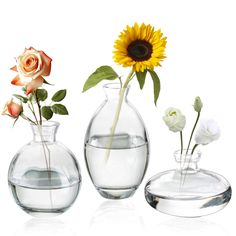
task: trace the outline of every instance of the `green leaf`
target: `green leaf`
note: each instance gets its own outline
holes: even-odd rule
[[[33,102],[35,99],[34,95],[32,93],[28,95],[28,100],[31,102]]]
[[[42,116],[47,120],[50,120],[52,118],[53,114],[53,112],[50,106],[43,106],[41,109]]]
[[[48,85],[54,85],[48,82],[44,79],[43,82],[44,83]]]
[[[13,124],[13,128],[14,127],[20,116],[20,115],[14,120]]]
[[[53,113],[61,115],[68,115],[68,111],[66,107],[64,105],[60,104],[53,104],[55,105],[51,106],[51,108],[53,112]]]
[[[13,94],[13,96],[20,100],[21,102],[26,103],[28,102],[28,98],[17,94]]]
[[[83,88],[83,92],[84,92],[91,88],[95,86],[100,82],[103,80],[114,80],[119,77],[117,73],[109,66],[101,66],[92,74],[89,77],[85,83]]]
[[[153,81],[154,93],[154,100],[155,106],[157,101],[157,100],[159,96],[160,90],[160,80],[158,76],[154,70],[148,70],[148,71],[151,76]]]
[[[143,89],[145,83],[146,73],[147,75],[147,70],[142,71],[144,72],[139,71],[141,72],[136,72],[136,76],[140,86],[140,89]]]
[[[60,90],[55,93],[52,98],[52,101],[57,102],[61,101],[65,98],[66,94],[66,90],[64,89],[65,90]]]
[[[45,101],[46,100],[48,96],[48,92],[44,89],[37,89],[36,92],[37,99],[40,101]]]

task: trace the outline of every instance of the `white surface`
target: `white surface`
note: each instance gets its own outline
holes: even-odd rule
[[[217,235],[222,236],[235,235],[235,216],[236,205],[234,196],[228,206],[222,211],[214,215],[195,219],[181,219],[165,215],[155,211],[146,203],[143,193],[145,182],[155,173],[174,167],[173,152],[179,146],[179,136],[169,132],[161,118],[167,106],[178,106],[187,116],[188,133],[196,116],[191,107],[195,95],[201,96],[204,103],[203,117],[217,119],[222,131],[221,139],[203,149],[202,167],[222,174],[229,180],[234,188],[236,182],[235,161],[236,127],[235,94],[236,17],[234,0],[170,0],[162,1],[154,0],[136,1],[88,0],[84,1],[74,0],[6,1],[0,0],[0,82],[1,86],[0,101],[1,107],[12,93],[16,92],[17,88],[9,84],[15,73],[8,69],[14,65],[14,57],[20,54],[25,47],[33,46],[44,51],[53,58],[52,73],[48,80],[56,85],[55,89],[68,88],[68,96],[65,101],[70,112],[70,117],[55,117],[62,123],[57,138],[68,146],[77,156],[82,170],[83,182],[81,191],[75,204],[64,215],[50,220],[33,219],[22,211],[14,202],[9,193],[7,183],[7,170],[13,156],[20,147],[31,139],[31,132],[27,124],[20,122],[12,129],[12,121],[5,117],[0,117],[0,142],[1,146],[0,183],[0,217],[1,221],[0,234],[5,236],[38,235],[64,235],[68,236],[83,235],[142,235],[146,234],[165,235],[202,235]],[[146,124],[151,139],[151,157],[149,167],[143,182],[135,195],[130,199],[119,201],[107,201],[98,195],[89,178],[83,158],[83,140],[87,125],[93,113],[103,100],[104,96],[101,86],[81,95],[82,85],[88,76],[100,65],[107,64],[114,66],[122,74],[129,73],[112,62],[113,42],[126,24],[132,24],[136,21],[150,23],[161,28],[168,38],[167,51],[167,58],[163,63],[163,67],[157,69],[162,85],[162,89],[157,109],[153,103],[151,79],[147,79],[144,91],[140,92],[136,81],[132,82],[129,98],[138,109]]]

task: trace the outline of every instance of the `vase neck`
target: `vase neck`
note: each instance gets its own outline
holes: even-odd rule
[[[121,90],[121,86],[120,83],[108,83],[103,86],[106,96],[107,100],[118,100],[119,98],[119,97]],[[124,96],[124,100],[126,100],[129,90],[129,86],[126,88],[122,88],[123,89],[125,89]]]
[[[198,163],[201,157],[201,152],[197,150],[192,154],[190,149],[186,155],[186,150],[183,150],[182,155],[180,150],[179,150],[174,153],[175,159],[178,165],[177,168],[179,171],[187,173],[186,172],[192,173],[200,171],[199,170]]]
[[[56,135],[59,125],[60,124],[56,122],[46,121],[48,122],[43,122],[43,124],[41,125],[37,125],[31,124],[31,126],[33,133],[33,140],[36,142],[55,142],[56,140]]]

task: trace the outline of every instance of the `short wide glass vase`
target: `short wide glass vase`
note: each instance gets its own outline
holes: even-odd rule
[[[147,183],[145,187],[145,197],[150,206],[159,211],[171,215],[185,217],[198,217],[214,213],[224,208],[230,200],[232,191],[229,182],[222,176],[216,173],[203,169],[199,169],[198,164],[201,157],[201,151],[195,151],[194,155],[189,154],[185,155],[186,151],[184,149],[182,156],[178,150],[174,154],[177,164],[177,168],[174,170],[169,170],[158,174],[152,177]]]

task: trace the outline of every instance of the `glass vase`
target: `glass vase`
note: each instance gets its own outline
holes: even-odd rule
[[[85,146],[84,151],[87,168],[92,181],[95,187],[102,196],[109,199],[120,199],[127,198],[133,195],[142,181],[145,174],[149,158],[149,142],[147,132],[145,126],[141,117],[135,108],[130,103],[127,98],[129,87],[126,89],[117,124],[113,135],[111,134],[112,126],[119,102],[120,84],[116,83],[112,83],[104,85],[104,90],[106,95],[106,99],[94,115],[88,127],[85,138]]]
[[[174,154],[177,164],[177,168],[174,170],[169,170],[158,174],[152,177],[145,186],[145,196],[148,203],[155,209],[161,212],[171,215],[183,217],[198,217],[214,213],[222,209],[227,205],[231,198],[231,187],[228,181],[222,176],[216,173],[203,169],[199,169],[198,164],[201,157],[201,151],[195,151],[194,155],[189,154],[185,155],[186,151],[184,149],[182,156],[178,150]]]
[[[79,192],[81,181],[80,169],[75,157],[70,150],[56,140],[56,135],[59,125],[57,122],[44,122],[42,126],[35,125],[31,125],[33,133],[33,140],[20,149],[13,159],[10,165],[8,175],[8,181],[11,192],[17,204],[26,212],[37,217],[45,217],[58,215],[66,211],[75,201]]]

